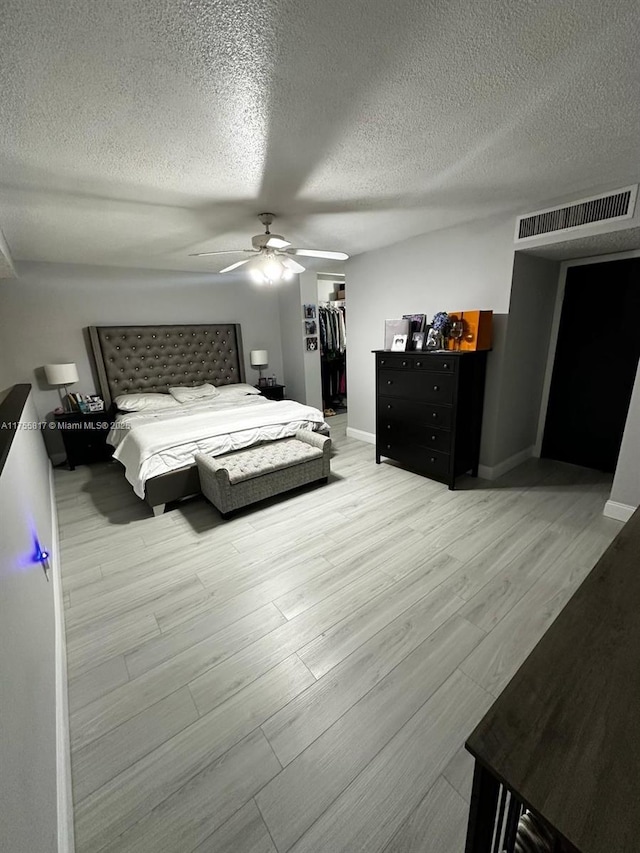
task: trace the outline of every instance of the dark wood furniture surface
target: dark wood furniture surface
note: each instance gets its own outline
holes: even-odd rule
[[[279,401],[284,400],[285,385],[277,384],[269,386],[264,386],[256,385],[255,387],[260,391],[262,395],[270,400]]]
[[[631,853],[640,850],[640,729],[637,722],[640,705],[640,510],[635,512],[465,744],[476,759],[476,783],[479,767],[507,787],[581,853]],[[471,818],[482,804],[482,792],[476,784],[471,807]],[[467,852],[488,849],[468,838]],[[477,838],[483,830],[476,812]]]
[[[64,445],[70,470],[74,470],[76,466],[105,460],[110,458],[113,450],[106,442],[110,426],[108,413],[103,411],[86,413],[76,412],[55,415],[55,421]]]
[[[376,361],[376,463],[382,456],[394,459],[431,478],[445,483],[453,490],[457,477],[468,471],[477,477],[487,352],[401,352],[375,351]]]

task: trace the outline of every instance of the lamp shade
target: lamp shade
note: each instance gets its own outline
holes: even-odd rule
[[[73,384],[79,380],[76,363],[66,363],[64,364],[49,364],[44,366],[45,373],[47,381],[50,385],[62,385]]]
[[[266,366],[268,363],[268,351],[264,350],[254,350],[250,352],[250,360],[251,366],[256,367]]]

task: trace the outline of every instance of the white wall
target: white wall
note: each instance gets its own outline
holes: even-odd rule
[[[241,323],[247,381],[254,385],[258,375],[249,362],[250,349],[268,349],[270,359],[269,370],[286,381],[283,373],[277,288],[260,288],[247,281],[222,281],[214,275],[55,264],[21,262],[16,264],[19,280],[0,280],[0,387],[20,382],[33,382],[36,408],[42,417],[59,404],[58,391],[47,386],[39,369],[46,363],[73,362],[77,363],[80,380],[74,388],[85,393],[96,390],[82,329],[90,325],[232,322]]]
[[[628,508],[637,508],[640,504],[640,365],[639,363],[631,399],[624,433],[614,479],[610,501]],[[618,517],[613,513],[606,513]]]
[[[307,270],[294,278],[293,282],[286,282],[280,285],[279,299],[284,368],[287,379],[286,394],[288,398],[322,410],[320,360],[319,350],[307,351],[306,345],[303,308],[304,304],[318,304],[317,277],[315,271]]]
[[[427,313],[429,319],[439,310],[492,309],[496,315],[505,315],[509,306],[514,250],[513,242],[514,224],[513,217],[478,221],[411,239],[384,249],[358,256],[347,262],[346,269],[348,284],[348,332],[347,365],[349,388],[349,428],[371,434],[375,433],[375,368],[371,351],[383,347],[383,320],[409,313]],[[499,461],[491,441],[498,397],[497,393],[505,332],[504,317],[497,316],[495,324],[494,350],[489,357],[481,462],[491,467]]]
[[[299,325],[305,380],[305,399],[301,401],[322,411],[321,366],[319,347],[312,351],[306,351],[306,341],[304,325],[301,310]],[[317,308],[318,298],[317,276],[315,271],[308,270],[299,275],[300,285],[300,293],[302,305],[307,304],[316,305],[316,327],[318,324]],[[319,332],[315,335],[319,339]]]
[[[57,525],[50,483],[51,471],[41,434],[36,430],[21,429],[16,432],[0,481],[0,649],[0,717],[2,729],[0,744],[0,826],[2,849],[14,853],[47,853],[71,849],[70,798],[66,704],[66,674],[64,668],[64,636],[57,542]],[[33,561],[35,535],[51,554],[51,573],[48,583],[40,564]],[[26,423],[38,420],[31,395],[21,420]]]
[[[302,338],[303,320],[301,301],[299,277],[295,276],[291,282],[283,282],[279,290],[280,319],[284,373],[286,377],[286,397],[304,403],[306,398],[306,388]]]
[[[537,437],[538,423],[559,279],[559,262],[542,259],[517,252],[514,259],[513,276],[495,431],[496,456],[502,462],[520,454],[533,455]]]

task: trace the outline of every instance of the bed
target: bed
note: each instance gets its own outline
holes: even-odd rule
[[[90,327],[88,331],[95,362],[98,384],[106,405],[114,415],[114,426],[107,439],[114,448],[114,456],[124,467],[126,477],[136,493],[151,506],[155,514],[161,514],[167,503],[201,492],[194,456],[196,452],[219,455],[258,443],[292,436],[299,428],[329,433],[321,411],[292,401],[273,402],[245,383],[241,330],[238,324]],[[114,400],[123,395],[156,395],[167,406],[169,388],[200,386],[204,383],[215,386],[216,396],[156,410],[149,408],[135,412],[118,412]]]

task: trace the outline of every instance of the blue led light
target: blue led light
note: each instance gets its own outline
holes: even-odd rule
[[[33,558],[32,558],[34,562],[43,562],[47,560],[49,556],[48,552],[42,549],[38,539],[34,535],[34,549]]]

